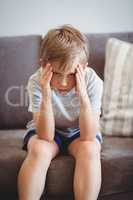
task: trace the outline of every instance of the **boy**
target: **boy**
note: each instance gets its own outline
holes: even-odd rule
[[[101,100],[102,95],[103,83],[94,70],[87,66],[88,57],[89,53],[88,52],[86,39],[84,35],[72,26],[64,25],[65,26],[50,30],[43,39],[40,52],[40,63],[41,67],[30,77],[27,88],[29,93],[29,109],[27,109],[33,113],[33,120],[26,125],[28,129],[24,139],[23,149],[27,150],[27,156],[20,170],[18,178],[18,186],[19,200],[39,200],[43,191],[45,184],[46,174],[52,159],[60,153],[67,153],[71,155],[75,158],[76,162],[74,177],[74,194],[76,200],[96,200],[98,196],[101,184],[101,171],[100,154],[102,137],[99,131],[99,123]]]

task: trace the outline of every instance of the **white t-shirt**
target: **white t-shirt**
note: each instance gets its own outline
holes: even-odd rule
[[[74,88],[64,95],[61,94],[57,91],[52,89],[52,105],[54,114],[55,124],[55,130],[59,133],[67,137],[70,137],[80,131],[79,128],[79,97],[76,95],[75,90],[75,86]],[[87,88],[87,93],[90,100],[91,106],[93,112],[101,114],[101,101],[103,89],[103,82],[101,79],[93,69],[89,67],[88,66],[85,70],[85,80]],[[42,97],[41,88],[39,84],[40,77],[42,70],[41,66],[33,75],[31,75],[28,81],[27,88],[28,93],[29,97],[29,104],[28,111],[31,112],[38,112],[39,110],[40,105]],[[27,128],[29,129],[36,128],[34,123],[33,120],[29,122],[28,121]]]

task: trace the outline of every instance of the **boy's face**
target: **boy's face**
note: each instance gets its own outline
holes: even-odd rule
[[[74,87],[76,86],[76,75],[75,77],[76,70],[76,66],[75,66],[69,71],[65,71],[61,72],[59,68],[59,62],[52,62],[53,74],[51,81],[51,86],[53,89],[57,89],[60,93],[64,92],[68,92],[69,91]]]

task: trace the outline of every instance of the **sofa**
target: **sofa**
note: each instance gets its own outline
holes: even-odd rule
[[[26,152],[22,148],[23,139],[26,129],[26,124],[32,117],[32,113],[27,111],[28,103],[28,96],[26,86],[29,76],[36,71],[39,65],[39,50],[41,42],[41,35],[25,35],[21,36],[0,37],[0,200],[18,200],[17,185],[17,176],[20,168],[26,156]],[[102,168],[102,185],[98,200],[133,200],[133,138],[112,137],[103,135],[103,139],[101,156]],[[53,159],[50,166],[47,174],[46,183],[41,199],[44,200],[70,200],[74,199],[73,190],[73,177],[75,162],[73,158],[69,155],[63,155],[59,154],[56,158]],[[121,33],[86,33],[88,39],[90,50],[90,58],[88,62],[91,67],[95,70],[100,77],[104,80],[105,49],[108,38],[113,37],[119,38],[119,39],[133,43],[133,32],[125,32]]]

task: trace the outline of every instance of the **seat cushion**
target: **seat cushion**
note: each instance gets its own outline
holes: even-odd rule
[[[122,193],[127,192],[133,192],[133,139],[129,138],[112,137],[106,136],[103,139],[101,158],[102,162],[102,185],[100,193],[100,196],[103,197],[114,194]],[[15,199],[17,192],[17,176],[21,165],[26,155],[26,152],[22,150],[22,144],[23,138],[25,131],[24,129],[20,130],[1,130],[0,133],[0,192],[0,196],[4,195],[4,199],[7,194],[11,197]],[[65,155],[59,155],[54,159],[53,159],[49,168],[47,175],[46,183],[46,187],[44,191],[45,194],[55,196],[68,195],[72,195],[73,189],[72,184],[73,186],[73,177],[75,161],[71,156]]]
[[[25,131],[23,130],[0,130],[0,197],[4,197],[0,199],[13,199],[15,200],[17,195],[17,175],[19,171],[21,165],[25,157],[26,153],[27,152],[22,151],[21,148],[22,138]]]
[[[102,182],[101,195],[107,195],[119,193],[129,192],[133,192],[133,139],[129,137],[130,138],[116,137],[110,136],[105,136],[102,148],[102,153],[101,157],[102,163]]]

